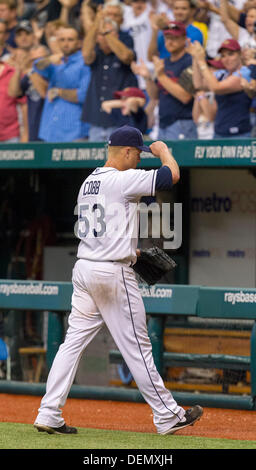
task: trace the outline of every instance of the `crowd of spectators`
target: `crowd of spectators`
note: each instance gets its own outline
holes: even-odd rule
[[[256,0],[177,0],[0,0],[0,143],[37,141],[56,142],[89,141],[94,142],[106,141],[111,133],[121,125],[128,124],[139,128],[146,138],[152,140],[233,138],[254,137],[256,130]]]

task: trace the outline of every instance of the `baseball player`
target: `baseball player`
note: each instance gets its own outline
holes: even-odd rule
[[[42,399],[34,425],[39,431],[62,434],[74,434],[78,430],[65,424],[61,409],[65,403],[76,373],[80,359],[85,349],[105,323],[122,355],[142,395],[153,411],[153,421],[159,434],[171,434],[196,422],[204,412],[198,404],[186,411],[176,403],[171,393],[165,387],[163,381],[154,364],[151,345],[147,330],[145,309],[132,265],[136,262],[136,252],[138,239],[137,226],[137,206],[142,196],[154,196],[156,190],[170,190],[180,177],[178,164],[170,153],[166,144],[161,141],[154,142],[148,147],[144,146],[142,134],[138,129],[128,126],[123,126],[112,133],[108,145],[108,158],[104,167],[96,168],[86,179],[80,189],[78,197],[78,220],[77,233],[80,240],[76,263],[73,270],[72,280],[73,284],[72,309],[69,318],[69,325],[64,342],[60,347],[53,362],[46,385],[46,393]],[[150,152],[161,160],[162,168],[148,171],[136,169],[142,151]]]

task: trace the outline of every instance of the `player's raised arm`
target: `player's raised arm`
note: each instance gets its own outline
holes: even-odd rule
[[[165,143],[161,141],[156,141],[151,144],[150,148],[153,154],[161,160],[162,166],[158,171],[156,189],[163,189],[161,190],[167,189],[178,182],[180,178],[180,172],[178,164]],[[171,176],[168,170],[168,168],[171,172]]]

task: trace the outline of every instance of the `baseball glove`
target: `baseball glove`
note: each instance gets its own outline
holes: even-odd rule
[[[173,259],[166,254],[164,250],[154,245],[153,247],[145,249],[140,249],[140,256],[138,256],[137,261],[134,265],[133,268],[137,274],[138,274],[142,281],[147,283],[148,285],[152,285],[158,282],[162,278],[164,274],[174,269],[177,265]]]

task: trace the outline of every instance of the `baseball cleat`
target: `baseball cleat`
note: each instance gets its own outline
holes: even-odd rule
[[[183,429],[188,426],[193,425],[194,425],[194,423],[200,419],[203,413],[203,408],[198,405],[196,405],[191,408],[187,410],[186,410],[184,418],[185,418],[185,421],[177,423],[177,424],[168,430],[159,434],[164,435],[173,434],[177,431]]]
[[[77,428],[68,426],[65,424],[60,427],[51,427],[43,424],[35,423],[34,426],[39,432],[46,432],[49,434],[76,434],[77,432]]]

